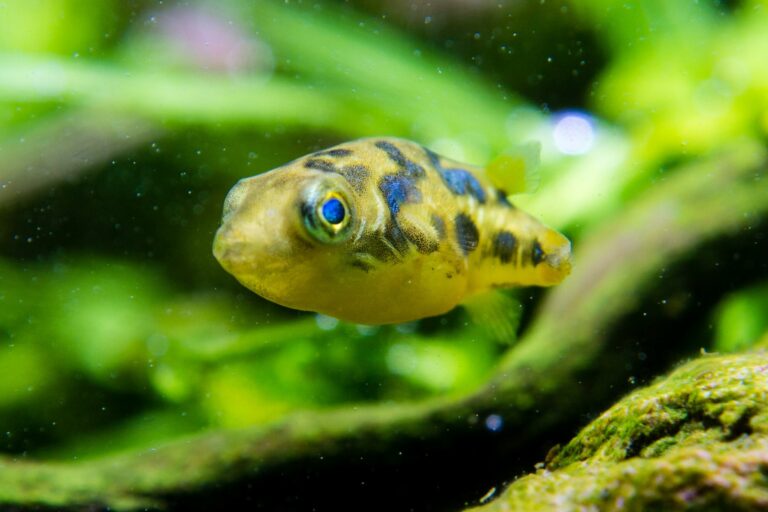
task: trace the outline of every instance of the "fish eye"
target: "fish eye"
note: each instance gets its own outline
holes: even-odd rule
[[[321,207],[321,215],[326,221],[332,225],[336,225],[342,223],[346,216],[346,209],[343,203],[337,197],[331,197],[324,202]]]
[[[309,234],[321,242],[334,243],[344,240],[349,233],[350,221],[350,208],[342,195],[336,192],[328,192],[308,202],[302,209],[304,224]]]

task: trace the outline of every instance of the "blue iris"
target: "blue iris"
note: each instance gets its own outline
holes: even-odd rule
[[[331,198],[322,205],[321,213],[325,220],[331,224],[338,224],[342,222],[346,214],[345,208],[343,204],[339,199]]]

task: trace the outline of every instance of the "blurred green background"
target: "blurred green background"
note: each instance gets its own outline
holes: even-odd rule
[[[351,326],[326,317],[289,311],[262,300],[235,283],[213,260],[210,248],[225,193],[239,178],[266,171],[301,155],[352,138],[379,134],[410,138],[460,160],[481,164],[507,148],[533,139],[542,142],[542,187],[517,202],[573,238],[578,259],[578,239],[674,171],[677,165],[736,146],[762,145],[768,128],[768,2],[755,0],[733,2],[476,0],[317,2],[247,1],[195,2],[91,0],[8,0],[0,3],[0,420],[3,451],[77,459],[137,447],[209,428],[246,426],[273,421],[293,411],[375,401],[393,401],[467,392],[485,380],[507,345],[473,323],[461,309],[442,317],[399,326]],[[712,350],[729,351],[748,347],[768,331],[768,282],[756,282],[747,289],[734,291],[698,319]],[[527,289],[518,295],[527,319],[543,292]]]

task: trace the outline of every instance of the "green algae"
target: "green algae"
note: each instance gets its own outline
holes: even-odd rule
[[[590,424],[562,449],[556,449],[542,469],[516,481],[495,501],[479,509],[484,511],[521,510],[752,510],[768,506],[768,353],[763,351],[729,356],[705,355],[682,366],[650,386],[637,390],[618,402]]]

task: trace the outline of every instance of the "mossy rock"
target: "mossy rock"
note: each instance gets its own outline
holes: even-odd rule
[[[723,356],[705,355],[684,365],[652,385],[629,394],[585,428],[562,449],[554,449],[545,465],[535,473],[518,479],[496,500],[478,509],[485,512],[511,510],[761,510],[768,508],[768,352]]]

